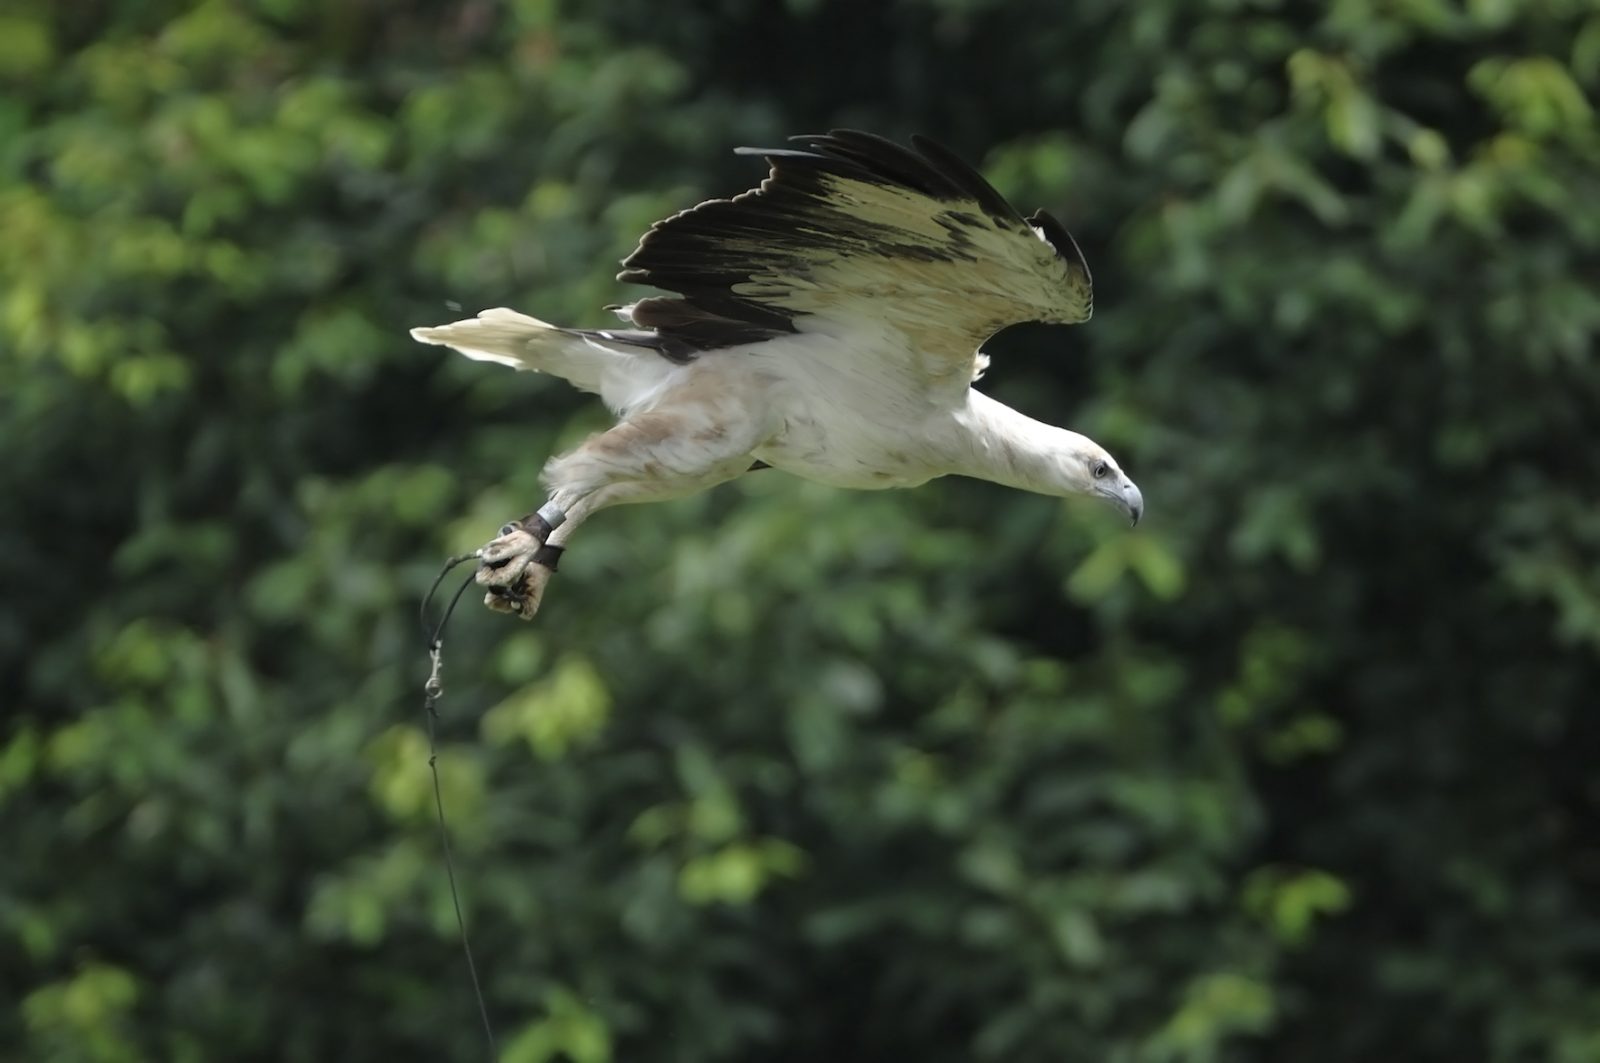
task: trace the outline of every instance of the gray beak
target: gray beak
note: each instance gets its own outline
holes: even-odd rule
[[[1118,508],[1131,520],[1132,525],[1137,526],[1143,514],[1144,506],[1142,494],[1138,486],[1120,472],[1114,481],[1109,477],[1096,482],[1091,489],[1094,496]]]
[[[1142,494],[1137,485],[1128,479],[1123,486],[1120,500],[1121,504],[1131,519],[1132,526],[1137,526],[1142,516],[1144,509]]]

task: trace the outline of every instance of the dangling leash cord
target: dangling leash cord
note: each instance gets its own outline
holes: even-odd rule
[[[444,630],[464,592],[475,580],[471,574],[455,592],[437,625],[430,628],[428,620],[429,610],[434,597],[447,574],[461,563],[478,559],[478,553],[449,558],[420,605],[420,623],[431,663],[430,675],[425,684],[424,712],[426,717],[430,767],[441,842],[452,899],[466,961],[492,1061],[498,1058],[496,1042],[470,943],[457,885],[437,763],[437,705],[442,693],[442,637]]]

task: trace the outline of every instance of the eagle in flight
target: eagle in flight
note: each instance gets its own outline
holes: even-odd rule
[[[1137,524],[1144,507],[1139,489],[1102,447],[1080,434],[1034,420],[972,388],[989,361],[979,348],[994,333],[1017,322],[1081,323],[1092,315],[1091,276],[1077,245],[1060,223],[1041,211],[1025,219],[976,171],[933,141],[914,136],[910,149],[866,132],[839,130],[794,138],[787,148],[737,150],[765,158],[771,170],[759,187],[729,199],[712,199],[655,224],[627,259],[617,279],[670,292],[612,308],[626,327],[602,329],[562,328],[502,307],[456,323],[411,331],[418,341],[452,347],[471,358],[552,374],[602,398],[618,424],[545,464],[548,498],[536,512],[508,524],[476,554],[489,607],[531,619],[573,530],[605,506],[682,497],[766,466],[841,488],[911,487],[953,473],[1054,496],[1087,495],[1111,503]]]

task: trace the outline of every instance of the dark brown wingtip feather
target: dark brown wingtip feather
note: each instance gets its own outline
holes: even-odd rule
[[[976,201],[993,219],[1020,224],[1024,220],[1014,206],[1003,196],[975,169],[948,148],[924,136],[913,135],[910,142],[917,151]]]
[[[728,316],[684,298],[650,297],[635,303],[631,315],[635,324],[661,337],[660,352],[674,362],[687,362],[694,357],[694,351],[762,342],[785,330],[786,321],[776,326]],[[749,311],[759,308],[743,308]]]
[[[965,191],[962,185],[933,165],[925,157],[882,136],[858,130],[834,129],[826,135],[808,139],[815,149],[860,165],[879,178],[908,187],[940,200],[961,199]]]
[[[940,200],[974,199],[986,214],[997,221],[1019,224],[1025,219],[979,172],[950,150],[924,136],[912,135],[910,149],[871,132],[840,128],[821,134],[796,135],[788,139],[801,147],[774,148],[736,147],[735,154],[764,156],[776,167],[810,164],[848,176],[902,186]]]
[[[1059,256],[1065,260],[1078,266],[1083,272],[1086,280],[1092,284],[1092,277],[1086,260],[1072,235],[1059,221],[1041,208],[1025,220],[1041,232]]]

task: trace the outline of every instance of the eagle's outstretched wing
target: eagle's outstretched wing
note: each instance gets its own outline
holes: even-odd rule
[[[707,201],[654,225],[623,264],[618,280],[650,285],[678,295],[646,298],[622,310],[637,326],[657,332],[660,352],[685,362],[698,351],[754,343],[793,333],[827,332],[847,343],[852,334],[881,337],[887,328],[894,346],[912,356],[928,378],[971,377],[978,346],[998,329],[1022,321],[1077,323],[1089,319],[1092,307],[1091,275],[1073,239],[1057,221],[1042,211],[1025,220],[985,179],[944,147],[915,136],[912,150],[865,132],[841,130],[793,139],[798,148],[738,150],[766,157],[772,169],[760,187],[730,199]]]

